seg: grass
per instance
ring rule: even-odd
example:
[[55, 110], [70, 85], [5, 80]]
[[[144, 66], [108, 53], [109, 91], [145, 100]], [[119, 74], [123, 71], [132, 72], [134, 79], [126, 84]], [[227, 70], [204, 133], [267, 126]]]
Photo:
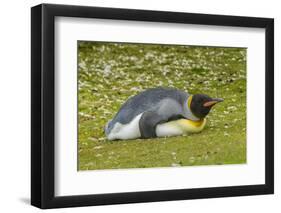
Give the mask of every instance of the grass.
[[[78, 170], [85, 170], [125, 168], [137, 168], [206, 165], [235, 164], [246, 163], [246, 48], [238, 48], [206, 47], [170, 45], [152, 45], [117, 43], [85, 42], [79, 41], [78, 46], [79, 91], [78, 95], [79, 101], [79, 113]], [[123, 103], [130, 97], [148, 88], [156, 87], [159, 86], [173, 87], [184, 90], [192, 94], [199, 93], [204, 93], [214, 97], [225, 98], [224, 102], [215, 106], [207, 118], [207, 125], [201, 133], [176, 137], [149, 139], [145, 140], [139, 139], [133, 140], [107, 141], [103, 132], [103, 128], [107, 121], [113, 117]]]

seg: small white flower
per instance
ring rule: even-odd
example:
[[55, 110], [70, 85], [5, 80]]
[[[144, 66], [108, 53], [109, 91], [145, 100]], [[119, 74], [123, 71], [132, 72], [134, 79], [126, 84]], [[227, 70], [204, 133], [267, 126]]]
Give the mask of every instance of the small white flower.
[[94, 149], [100, 149], [104, 146], [95, 146]]

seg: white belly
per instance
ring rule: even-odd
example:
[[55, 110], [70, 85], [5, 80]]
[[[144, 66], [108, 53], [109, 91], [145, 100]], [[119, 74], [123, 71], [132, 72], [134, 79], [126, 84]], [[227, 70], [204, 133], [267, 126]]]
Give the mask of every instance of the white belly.
[[141, 134], [140, 135], [139, 125], [139, 121], [142, 114], [143, 113], [141, 113], [133, 119], [130, 123], [126, 124], [116, 123], [108, 136], [107, 135], [108, 140], [115, 140], [119, 139], [123, 140], [140, 138]]
[[156, 133], [157, 137], [162, 137], [173, 136], [177, 136], [185, 134], [185, 131], [177, 126], [178, 125], [171, 125], [170, 122], [165, 123], [161, 124], [160, 124], [156, 126]]
[[[180, 120], [171, 121], [166, 123], [160, 124], [156, 126], [156, 133], [157, 137], [176, 136], [177, 136], [189, 133], [196, 133], [202, 131], [206, 123], [206, 119], [200, 122], [196, 122], [184, 119], [178, 119]], [[126, 140], [140, 138], [141, 136], [139, 128], [139, 121], [141, 117], [142, 114], [140, 114], [134, 118], [130, 123], [126, 124], [116, 123], [111, 131], [109, 135], [107, 135], [108, 140], [118, 140], [116, 139]]]

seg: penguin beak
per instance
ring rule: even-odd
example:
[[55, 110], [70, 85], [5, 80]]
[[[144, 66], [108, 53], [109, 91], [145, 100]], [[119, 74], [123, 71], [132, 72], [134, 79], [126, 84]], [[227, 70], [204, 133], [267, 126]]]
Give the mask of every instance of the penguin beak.
[[206, 107], [211, 107], [218, 103], [223, 101], [225, 99], [219, 98], [212, 98], [211, 100], [204, 103], [203, 106]]

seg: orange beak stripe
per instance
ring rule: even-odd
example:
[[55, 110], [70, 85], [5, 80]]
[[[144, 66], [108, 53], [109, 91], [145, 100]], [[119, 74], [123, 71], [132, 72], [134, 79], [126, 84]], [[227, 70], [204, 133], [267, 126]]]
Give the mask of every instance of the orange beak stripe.
[[209, 101], [207, 102], [206, 102], [202, 105], [205, 107], [210, 107], [216, 104], [217, 103], [219, 102], [217, 101]]

